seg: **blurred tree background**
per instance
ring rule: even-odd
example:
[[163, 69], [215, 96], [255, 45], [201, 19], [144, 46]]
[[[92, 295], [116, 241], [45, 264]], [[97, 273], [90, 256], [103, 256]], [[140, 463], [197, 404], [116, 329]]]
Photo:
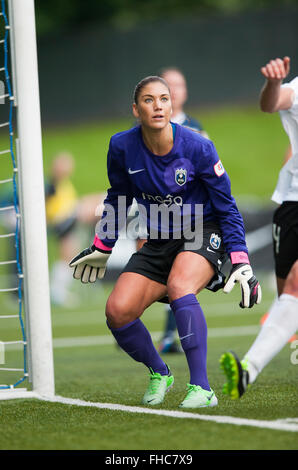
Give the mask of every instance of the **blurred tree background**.
[[128, 29], [145, 20], [163, 20], [182, 18], [180, 16], [220, 14], [227, 15], [232, 13], [271, 9], [278, 7], [289, 7], [297, 4], [297, 0], [87, 0], [83, 2], [79, 0], [36, 0], [37, 29], [39, 36], [50, 33], [54, 34], [67, 31], [71, 32], [82, 28], [101, 24], [113, 26], [122, 29]]
[[190, 99], [187, 105], [194, 113], [200, 108], [228, 104], [256, 103], [263, 80], [260, 73], [260, 67], [273, 57], [288, 55], [292, 58], [292, 73], [297, 73], [298, 15], [298, 0], [84, 0], [35, 0], [38, 38], [38, 51], [41, 105], [43, 123], [70, 123], [131, 116], [131, 105], [133, 90], [137, 82], [147, 75], [156, 74], [163, 66], [176, 66], [183, 70], [187, 79]]
[[[164, 66], [177, 66], [184, 72], [188, 83], [189, 95], [186, 110], [201, 121], [212, 139], [231, 178], [233, 191], [244, 216], [247, 230], [251, 230], [267, 224], [269, 232], [272, 215], [270, 199], [288, 142], [277, 114], [270, 116], [260, 112], [258, 104], [259, 92], [265, 80], [259, 70], [270, 58], [291, 56], [291, 71], [289, 80], [298, 75], [297, 47], [298, 43], [298, 0], [35, 0], [38, 41], [40, 92], [44, 140], [45, 169], [48, 169], [53, 155], [62, 148], [70, 149], [76, 160], [75, 185], [80, 193], [103, 190], [108, 186], [106, 171], [106, 153], [111, 134], [129, 128], [134, 122], [131, 113], [132, 94], [136, 83], [147, 75], [156, 74]], [[251, 254], [251, 259], [257, 269], [272, 268], [272, 247], [267, 239], [263, 249]]]

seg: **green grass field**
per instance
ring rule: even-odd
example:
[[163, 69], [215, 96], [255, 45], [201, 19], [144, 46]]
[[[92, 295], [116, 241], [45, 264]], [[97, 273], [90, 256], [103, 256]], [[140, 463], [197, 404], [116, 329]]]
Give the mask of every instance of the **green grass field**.
[[[115, 450], [143, 450], [298, 449], [297, 432], [267, 428], [266, 423], [278, 420], [290, 420], [298, 425], [298, 398], [297, 365], [291, 363], [291, 355], [294, 351], [289, 344], [265, 369], [253, 387], [238, 401], [231, 401], [222, 394], [223, 376], [219, 368], [219, 357], [226, 349], [234, 349], [240, 356], [246, 352], [257, 333], [261, 316], [266, 312], [275, 295], [267, 275], [260, 273], [264, 295], [262, 304], [246, 311], [238, 307], [240, 293], [236, 289], [228, 296], [221, 293], [213, 294], [205, 290], [199, 297], [206, 315], [209, 330], [208, 349], [208, 370], [210, 383], [217, 395], [220, 405], [211, 409], [190, 412], [203, 419], [170, 417], [157, 414], [134, 413], [130, 411], [46, 402], [35, 399], [0, 401], [0, 408], [2, 428], [0, 449]], [[104, 312], [105, 302], [112, 287], [108, 282], [94, 286], [83, 286], [78, 282], [73, 282], [73, 297], [80, 298], [76, 306], [62, 309], [52, 306], [56, 395], [92, 403], [115, 404], [138, 408], [148, 380], [148, 373], [143, 366], [133, 361], [116, 347], [106, 326]], [[212, 138], [232, 181], [233, 193], [238, 197], [254, 196], [263, 203], [269, 202], [287, 145], [287, 139], [277, 116], [263, 115], [254, 106], [204, 110], [197, 114]], [[72, 151], [77, 162], [73, 180], [80, 194], [106, 190], [108, 184], [106, 172], [106, 153], [110, 135], [130, 126], [131, 122], [122, 120], [117, 122], [88, 124], [43, 130], [44, 164], [47, 173], [54, 155], [61, 150]], [[178, 411], [178, 405], [184, 396], [188, 375], [185, 356], [177, 354], [164, 356], [175, 376], [175, 385], [158, 411]], [[162, 304], [155, 304], [144, 313], [143, 319], [157, 343], [165, 318]], [[19, 332], [18, 320], [2, 320], [0, 341], [12, 341]], [[5, 359], [7, 367], [22, 367], [22, 352], [7, 348]], [[16, 311], [16, 304], [0, 293], [0, 311], [10, 313]], [[56, 240], [49, 238], [50, 265], [57, 253]], [[14, 382], [13, 373], [0, 372], [0, 383]], [[4, 177], [9, 177], [10, 165], [4, 162], [0, 169]], [[5, 258], [6, 244], [0, 247], [1, 260]], [[0, 139], [1, 148], [6, 148], [6, 139], [3, 134]], [[227, 417], [227, 423], [215, 422], [216, 417]], [[235, 424], [231, 424], [231, 418], [238, 418]]]
[[[256, 106], [225, 107], [213, 110], [204, 110], [200, 113], [196, 112], [192, 113], [198, 117], [214, 142], [221, 159], [231, 178], [233, 194], [238, 195], [252, 194], [267, 202], [271, 196], [288, 143], [288, 139], [281, 126], [279, 115], [270, 115], [260, 112]], [[43, 137], [45, 170], [47, 174], [54, 155], [62, 149], [73, 152], [76, 162], [76, 169], [73, 180], [76, 187], [81, 194], [106, 189], [108, 184], [106, 173], [106, 155], [110, 136], [115, 133], [129, 128], [134, 120], [121, 120], [110, 122], [103, 122], [59, 129], [45, 129]], [[248, 174], [253, 176], [247, 179]]]
[[[0, 449], [65, 449], [138, 450], [257, 449], [297, 449], [297, 432], [275, 430], [241, 424], [225, 424], [207, 421], [113, 410], [21, 399], [17, 400], [0, 402], [1, 421], [5, 431], [1, 437]], [[73, 283], [73, 292], [80, 295], [80, 304], [73, 309], [52, 308], [56, 395], [96, 403], [111, 403], [138, 407], [148, 381], [148, 371], [116, 347], [105, 324], [104, 305], [112, 285], [83, 286], [79, 283]], [[274, 297], [265, 277], [263, 281], [264, 299], [262, 304], [249, 311], [244, 311], [238, 307], [239, 291], [230, 294], [203, 292], [200, 297], [201, 304], [204, 308], [209, 330], [208, 351], [208, 370], [210, 383], [218, 397], [219, 405], [213, 409], [188, 411], [201, 416], [221, 416], [252, 419], [260, 421], [292, 419], [298, 420], [297, 365], [292, 365], [290, 359], [293, 351], [289, 345], [267, 366], [254, 385], [239, 401], [231, 401], [222, 394], [223, 376], [219, 368], [219, 357], [224, 350], [232, 348], [241, 355], [245, 353], [252, 342], [259, 328], [259, 320]], [[175, 375], [175, 385], [167, 395], [164, 403], [157, 408], [163, 410], [178, 410], [178, 405], [184, 396], [188, 375], [185, 357], [180, 354], [163, 355]], [[162, 304], [155, 304], [144, 313], [143, 320], [152, 333], [156, 345], [162, 329], [165, 317]], [[2, 330], [3, 340], [13, 339], [12, 327]], [[7, 351], [7, 361], [16, 359], [17, 351]]]

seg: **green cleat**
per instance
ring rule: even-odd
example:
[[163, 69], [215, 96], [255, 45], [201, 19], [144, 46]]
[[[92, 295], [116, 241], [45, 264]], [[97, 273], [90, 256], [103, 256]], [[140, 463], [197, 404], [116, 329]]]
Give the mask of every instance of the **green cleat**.
[[213, 390], [208, 391], [203, 389], [199, 386], [190, 384], [187, 384], [187, 390], [188, 388], [187, 394], [184, 400], [179, 406], [181, 408], [193, 408], [212, 407], [217, 405], [218, 401]]
[[168, 392], [173, 385], [174, 381], [174, 378], [170, 371], [168, 375], [164, 376], [158, 373], [156, 373], [150, 368], [150, 380], [149, 385], [142, 399], [142, 403], [146, 405], [157, 405], [163, 402], [166, 392]]
[[226, 377], [227, 381], [223, 387], [223, 393], [229, 395], [231, 399], [235, 400], [241, 397], [245, 392], [249, 385], [249, 374], [247, 370], [247, 364], [244, 360], [240, 362], [237, 356], [234, 352], [230, 351], [223, 354], [220, 359], [220, 366], [224, 373]]

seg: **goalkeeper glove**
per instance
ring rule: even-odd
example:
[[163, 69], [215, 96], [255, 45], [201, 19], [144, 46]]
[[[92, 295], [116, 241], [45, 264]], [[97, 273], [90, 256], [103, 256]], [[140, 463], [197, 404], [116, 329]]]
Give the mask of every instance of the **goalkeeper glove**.
[[105, 274], [107, 261], [111, 253], [111, 250], [99, 248], [95, 244], [85, 249], [71, 260], [69, 264], [70, 267], [74, 267], [74, 271], [73, 276], [76, 279], [81, 279], [81, 283], [94, 283], [98, 277], [98, 279], [102, 279]]
[[224, 288], [224, 293], [230, 293], [234, 286], [236, 282], [239, 282], [241, 287], [242, 299], [239, 305], [242, 308], [252, 308], [254, 304], [259, 304], [262, 298], [261, 287], [258, 281], [254, 275], [251, 267], [249, 263], [248, 257], [246, 253], [241, 253], [242, 258], [247, 262], [239, 262], [233, 263], [233, 258], [234, 252], [231, 255], [233, 266], [230, 273]]

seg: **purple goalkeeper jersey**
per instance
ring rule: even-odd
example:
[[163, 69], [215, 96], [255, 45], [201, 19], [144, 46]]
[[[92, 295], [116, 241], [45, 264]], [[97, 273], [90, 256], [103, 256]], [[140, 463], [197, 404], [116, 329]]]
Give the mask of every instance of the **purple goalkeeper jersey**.
[[[109, 181], [111, 186], [105, 200], [105, 209], [97, 233], [102, 242], [109, 247], [113, 247], [118, 237], [120, 228], [125, 222], [124, 218], [119, 217], [119, 196], [125, 197], [126, 210], [131, 205], [134, 197], [138, 204], [143, 206], [147, 215], [147, 229], [150, 234], [151, 224], [159, 224], [150, 217], [150, 206], [154, 204], [169, 207], [176, 205], [182, 209], [186, 206], [195, 219], [196, 204], [203, 204], [203, 220], [216, 222], [220, 227], [225, 248], [228, 254], [234, 251], [247, 251], [243, 221], [231, 192], [230, 180], [220, 160], [213, 143], [196, 132], [177, 124], [173, 124], [175, 131], [175, 135], [173, 147], [167, 155], [161, 156], [155, 155], [145, 146], [140, 126], [115, 134], [110, 141], [107, 163]], [[110, 216], [107, 209], [108, 205], [112, 206], [116, 220], [112, 237], [107, 222]], [[168, 225], [169, 239], [175, 231], [174, 223], [170, 216]]]

